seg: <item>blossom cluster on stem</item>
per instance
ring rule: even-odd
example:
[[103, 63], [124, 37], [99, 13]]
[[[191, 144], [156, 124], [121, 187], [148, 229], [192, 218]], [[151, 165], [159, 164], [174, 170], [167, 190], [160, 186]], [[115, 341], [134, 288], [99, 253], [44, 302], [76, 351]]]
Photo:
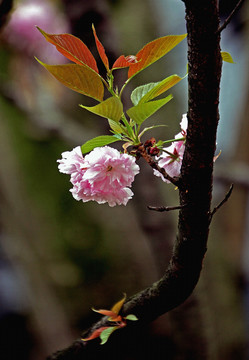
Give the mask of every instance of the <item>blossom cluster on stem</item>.
[[108, 203], [110, 207], [117, 205], [126, 205], [128, 201], [132, 198], [133, 194], [130, 188], [131, 185], [134, 180], [135, 175], [139, 173], [139, 167], [135, 162], [135, 158], [128, 154], [124, 154], [115, 149], [108, 146], [100, 147], [96, 148], [84, 157], [83, 157], [80, 146], [78, 146], [71, 151], [63, 152], [62, 155], [62, 159], [58, 160], [59, 164], [58, 168], [60, 172], [71, 175], [70, 180], [73, 185], [72, 189], [70, 190], [73, 196], [77, 200], [82, 200], [83, 202], [94, 201], [100, 204]]

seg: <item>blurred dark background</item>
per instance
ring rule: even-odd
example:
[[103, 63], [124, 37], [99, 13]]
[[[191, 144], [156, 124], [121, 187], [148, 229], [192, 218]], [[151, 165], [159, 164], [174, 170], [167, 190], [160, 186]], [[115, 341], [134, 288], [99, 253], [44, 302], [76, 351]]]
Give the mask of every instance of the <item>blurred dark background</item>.
[[[71, 33], [82, 39], [97, 57], [91, 26], [93, 22], [111, 63], [120, 55], [136, 54], [146, 43], [164, 35], [185, 33], [184, 4], [179, 0], [100, 0], [22, 1], [0, 1], [1, 24], [0, 71], [0, 143], [1, 155], [0, 178], [0, 357], [6, 360], [41, 360], [56, 350], [67, 346], [98, 317], [90, 308], [108, 308], [122, 297], [124, 291], [130, 296], [159, 278], [167, 266], [177, 226], [177, 213], [157, 213], [147, 210], [147, 206], [175, 205], [179, 202], [173, 185], [166, 185], [140, 161], [141, 173], [136, 177], [133, 188], [135, 195], [126, 207], [110, 208], [106, 205], [77, 202], [71, 197], [69, 177], [58, 172], [56, 160], [61, 157], [61, 153], [81, 144], [95, 136], [108, 133], [107, 121], [79, 108], [78, 103], [92, 105], [93, 101], [64, 87], [53, 78], [35, 61], [34, 56], [47, 63], [58, 64], [66, 61], [36, 30], [35, 25], [50, 33]], [[249, 5], [245, 2], [231, 23], [222, 33], [222, 50], [231, 52], [236, 64], [223, 63], [220, 106], [221, 116], [216, 149], [222, 153], [215, 165], [213, 206], [222, 200], [230, 185], [234, 182], [234, 190], [231, 198], [217, 214], [212, 224], [208, 250], [201, 279], [192, 296], [183, 305], [144, 328], [139, 335], [135, 346], [119, 355], [123, 359], [157, 359], [192, 360], [196, 359], [225, 360], [248, 359], [249, 301], [249, 137], [248, 107], [249, 93], [248, 60]], [[179, 45], [167, 56], [134, 78], [125, 92], [125, 101], [128, 107], [130, 91], [138, 85], [158, 81], [174, 73], [182, 76], [186, 73], [187, 56], [186, 42]], [[146, 125], [164, 123], [168, 126], [154, 131], [153, 136], [164, 139], [171, 138], [178, 132], [182, 114], [187, 112], [187, 79], [172, 89], [174, 99], [149, 120]], [[237, 1], [220, 1], [221, 21], [225, 20]], [[118, 84], [125, 80], [126, 69], [115, 72]]]

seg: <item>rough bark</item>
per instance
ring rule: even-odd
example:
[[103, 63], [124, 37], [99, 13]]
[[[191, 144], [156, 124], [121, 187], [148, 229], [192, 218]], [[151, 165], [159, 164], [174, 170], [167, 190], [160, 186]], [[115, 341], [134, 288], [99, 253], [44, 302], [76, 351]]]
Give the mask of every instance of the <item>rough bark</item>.
[[[219, 21], [217, 0], [185, 0], [188, 38], [189, 98], [188, 118], [189, 122], [185, 151], [179, 185], [180, 205], [186, 205], [180, 209], [179, 216], [178, 234], [175, 243], [172, 257], [164, 276], [156, 283], [132, 297], [125, 304], [122, 311], [123, 315], [136, 314], [138, 321], [113, 334], [106, 345], [99, 347], [99, 340], [86, 342], [78, 340], [68, 348], [58, 352], [47, 359], [89, 359], [108, 354], [108, 359], [112, 358], [110, 352], [113, 346], [117, 345], [122, 348], [125, 344], [123, 339], [129, 334], [129, 339], [135, 338], [136, 329], [143, 324], [149, 322], [179, 305], [191, 294], [197, 283], [201, 272], [203, 259], [206, 252], [210, 220], [210, 211], [212, 192], [213, 159], [215, 151], [216, 133], [219, 117], [218, 107], [219, 99], [219, 88], [221, 71], [220, 36], [218, 31]], [[103, 319], [92, 326], [84, 335], [90, 334], [93, 330], [107, 323], [107, 319]]]

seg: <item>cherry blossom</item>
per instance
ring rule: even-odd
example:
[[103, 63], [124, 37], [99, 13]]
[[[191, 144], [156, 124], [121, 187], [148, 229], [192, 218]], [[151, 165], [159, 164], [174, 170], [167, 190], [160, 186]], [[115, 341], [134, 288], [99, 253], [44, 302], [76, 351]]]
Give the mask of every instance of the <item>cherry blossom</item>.
[[[175, 139], [179, 139], [179, 141], [175, 141], [169, 146], [163, 149], [161, 155], [156, 158], [160, 167], [165, 169], [168, 174], [172, 177], [176, 177], [180, 175], [180, 171], [182, 163], [184, 151], [185, 151], [185, 140], [187, 132], [187, 125], [188, 123], [187, 118], [187, 114], [183, 114], [181, 123], [180, 124], [181, 128], [181, 132], [175, 135]], [[170, 181], [164, 178], [162, 174], [158, 171], [154, 169], [154, 175], [161, 177], [164, 182], [170, 183]]]
[[77, 200], [81, 200], [84, 202], [91, 201], [95, 201], [100, 204], [107, 203], [112, 207], [116, 205], [126, 205], [128, 201], [132, 198], [133, 194], [130, 188], [131, 185], [134, 180], [135, 175], [139, 173], [139, 167], [135, 162], [135, 158], [130, 155], [121, 153], [117, 150], [108, 146], [96, 148], [84, 157], [81, 152], [81, 148], [78, 146], [71, 151], [63, 152], [62, 155], [62, 159], [58, 160], [59, 164], [58, 168], [60, 172], [71, 175], [70, 181], [74, 185], [71, 190], [73, 197]]
[[13, 47], [13, 49], [20, 51], [24, 55], [34, 56], [35, 54], [44, 58], [48, 57], [54, 61], [60, 61], [65, 62], [65, 58], [58, 52], [45, 44], [41, 35], [35, 28], [36, 25], [45, 28], [51, 32], [57, 31], [62, 32], [69, 32], [70, 28], [67, 20], [64, 15], [53, 2], [46, 0], [28, 0], [17, 3], [14, 10], [11, 15], [10, 19], [3, 32], [3, 37], [8, 44]]

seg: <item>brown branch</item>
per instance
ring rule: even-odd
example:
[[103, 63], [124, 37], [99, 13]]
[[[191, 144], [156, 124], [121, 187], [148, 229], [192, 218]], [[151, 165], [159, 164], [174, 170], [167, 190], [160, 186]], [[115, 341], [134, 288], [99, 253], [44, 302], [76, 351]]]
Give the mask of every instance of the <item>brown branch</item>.
[[155, 207], [151, 206], [147, 206], [148, 209], [151, 210], [161, 212], [176, 210], [179, 210], [186, 206], [186, 203], [185, 205], [171, 206], [163, 207], [165, 206]]
[[217, 33], [221, 33], [226, 27], [229, 24], [233, 17], [240, 8], [244, 0], [239, 0], [238, 2], [230, 14], [224, 22], [219, 28], [217, 31]]
[[[178, 306], [190, 295], [198, 282], [206, 249], [210, 221], [210, 209], [212, 194], [213, 168], [213, 160], [216, 143], [216, 133], [219, 117], [218, 107], [219, 99], [219, 86], [221, 73], [220, 36], [217, 31], [219, 26], [218, 7], [218, 0], [185, 0], [188, 38], [189, 90], [188, 127], [186, 142], [186, 148], [183, 159], [180, 180], [171, 178], [165, 175], [166, 179], [179, 187], [180, 205], [189, 204], [180, 209], [179, 215], [178, 234], [174, 245], [173, 254], [164, 276], [158, 281], [139, 293], [130, 298], [124, 305], [122, 315], [135, 314], [139, 320], [122, 329], [115, 332], [104, 346], [99, 346], [99, 340], [86, 342], [78, 341], [68, 348], [53, 355], [49, 360], [77, 360], [92, 359], [102, 357], [110, 359], [114, 359], [121, 349], [125, 349], [133, 340], [137, 341], [137, 328]], [[86, 336], [97, 328], [106, 324], [107, 319], [103, 319], [92, 326], [84, 336]], [[159, 170], [153, 159], [143, 156], [154, 169]], [[116, 356], [110, 357], [111, 352]]]
[[233, 190], [234, 185], [232, 183], [231, 185], [228, 192], [226, 194], [223, 200], [215, 207], [214, 208], [210, 214], [210, 223], [214, 215], [225, 203], [226, 202], [227, 202], [231, 195]]
[[136, 154], [144, 158], [145, 161], [154, 169], [158, 171], [162, 174], [164, 178], [173, 184], [178, 187], [179, 185], [179, 179], [175, 177], [174, 178], [169, 175], [164, 168], [159, 167], [159, 166], [156, 161], [152, 158], [152, 156], [148, 154], [144, 145], [142, 144], [136, 147]]

